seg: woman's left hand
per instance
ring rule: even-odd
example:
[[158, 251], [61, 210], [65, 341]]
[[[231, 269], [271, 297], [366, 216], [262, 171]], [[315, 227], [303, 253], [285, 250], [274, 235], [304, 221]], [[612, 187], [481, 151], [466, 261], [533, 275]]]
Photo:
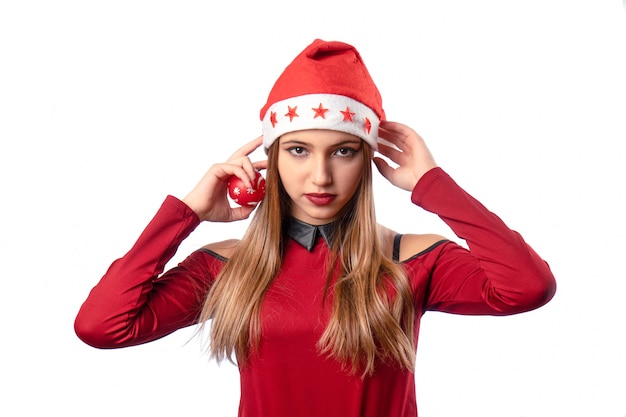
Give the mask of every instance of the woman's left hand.
[[395, 146], [391, 146], [378, 142], [378, 152], [396, 164], [395, 168], [391, 166], [383, 159], [379, 157], [374, 157], [373, 160], [381, 174], [394, 185], [405, 190], [412, 191], [419, 180], [426, 172], [433, 168], [438, 167], [433, 157], [422, 138], [411, 128], [401, 123], [385, 121], [380, 124], [379, 131], [379, 137]]

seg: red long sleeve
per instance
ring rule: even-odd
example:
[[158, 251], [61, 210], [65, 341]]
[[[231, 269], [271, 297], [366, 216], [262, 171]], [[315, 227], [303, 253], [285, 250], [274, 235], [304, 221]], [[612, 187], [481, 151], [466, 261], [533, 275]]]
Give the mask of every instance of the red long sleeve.
[[168, 196], [157, 213], [128, 253], [113, 263], [97, 285], [92, 290], [80, 310], [75, 321], [75, 331], [84, 342], [96, 347], [107, 348], [135, 345], [159, 338], [185, 326], [193, 324], [201, 307], [211, 274], [211, 265], [207, 264], [204, 257], [192, 254], [188, 259], [159, 278], [166, 264], [175, 253], [179, 245], [200, 224], [196, 214], [183, 203], [175, 198]]
[[458, 236], [467, 242], [470, 251], [450, 242], [433, 249], [435, 253], [421, 259], [432, 268], [427, 287], [423, 287], [424, 311], [429, 309], [464, 314], [490, 314], [494, 315], [513, 314], [538, 308], [548, 302], [555, 293], [556, 283], [548, 266], [523, 239], [518, 233], [508, 228], [499, 217], [489, 211], [480, 203], [462, 189], [440, 168], [435, 168], [427, 173], [413, 190], [412, 201], [426, 210], [437, 214]]

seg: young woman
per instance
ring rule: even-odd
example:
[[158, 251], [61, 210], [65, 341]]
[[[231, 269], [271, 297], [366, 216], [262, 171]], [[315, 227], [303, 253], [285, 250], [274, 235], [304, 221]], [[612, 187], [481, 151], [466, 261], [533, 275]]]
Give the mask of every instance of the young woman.
[[[413, 369], [421, 315], [429, 309], [459, 314], [508, 315], [535, 309], [549, 301], [555, 292], [555, 281], [546, 263], [516, 233], [462, 189], [437, 165], [421, 137], [407, 125], [386, 121], [381, 98], [357, 51], [347, 43], [315, 41], [296, 57], [279, 78], [261, 112], [264, 134], [236, 151], [226, 162], [213, 165], [193, 190], [181, 201], [170, 195], [130, 251], [114, 262], [86, 299], [75, 321], [77, 336], [94, 347], [107, 348], [130, 346], [155, 340], [185, 326], [211, 321], [209, 351], [214, 358], [236, 360], [241, 376], [240, 416], [404, 417], [417, 415]], [[437, 215], [468, 243], [469, 250], [438, 235], [399, 234], [376, 224], [372, 183], [372, 161], [380, 173], [394, 185], [410, 192], [412, 203]], [[220, 222], [246, 219], [256, 207], [231, 207], [227, 198], [227, 181], [234, 175], [252, 189], [257, 170], [266, 170], [266, 192], [243, 239], [213, 243], [193, 253], [177, 267], [162, 273], [181, 242], [203, 221]], [[268, 160], [252, 162], [248, 156], [263, 145]], [[393, 167], [375, 154], [375, 150], [394, 163]]]

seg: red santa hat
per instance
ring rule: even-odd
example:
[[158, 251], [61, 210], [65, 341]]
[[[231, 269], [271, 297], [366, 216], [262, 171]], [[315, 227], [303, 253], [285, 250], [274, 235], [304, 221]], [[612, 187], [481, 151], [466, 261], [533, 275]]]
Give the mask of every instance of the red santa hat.
[[267, 150], [278, 137], [288, 132], [311, 129], [326, 129], [340, 131], [352, 134], [365, 140], [372, 148], [377, 149], [378, 128], [381, 121], [385, 120], [381, 96], [358, 52], [354, 47], [345, 43], [333, 41], [329, 42], [317, 39], [304, 49], [283, 72], [274, 85], [265, 104], [260, 113], [263, 126], [264, 145]]

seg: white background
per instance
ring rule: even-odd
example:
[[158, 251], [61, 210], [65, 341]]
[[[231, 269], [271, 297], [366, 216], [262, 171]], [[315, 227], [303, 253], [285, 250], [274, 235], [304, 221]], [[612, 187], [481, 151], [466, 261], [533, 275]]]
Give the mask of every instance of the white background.
[[[236, 148], [260, 134], [259, 110], [279, 72], [314, 38], [345, 41], [356, 45], [383, 94], [387, 118], [409, 124], [424, 136], [437, 160], [461, 185], [522, 234], [550, 264], [558, 280], [558, 293], [548, 305], [531, 313], [505, 318], [462, 317], [431, 313], [424, 316], [416, 375], [420, 416], [626, 417], [626, 274], [622, 265], [624, 246], [624, 142], [626, 138], [626, 11], [619, 0], [434, 1], [397, 0], [235, 1], [0, 0], [0, 221], [1, 257], [0, 324], [2, 351], [0, 358], [0, 414], [4, 416], [236, 416], [238, 400], [237, 370], [233, 365], [208, 363], [191, 328], [144, 346], [111, 351], [96, 350], [81, 343], [73, 334], [73, 319], [82, 302], [111, 262], [129, 248], [167, 194], [183, 197], [212, 163], [223, 160]], [[411, 206], [407, 195], [377, 178], [379, 222], [402, 232], [433, 232], [455, 237], [438, 219]], [[240, 236], [247, 223], [224, 225], [202, 224], [181, 248], [172, 263], [208, 241]]]

